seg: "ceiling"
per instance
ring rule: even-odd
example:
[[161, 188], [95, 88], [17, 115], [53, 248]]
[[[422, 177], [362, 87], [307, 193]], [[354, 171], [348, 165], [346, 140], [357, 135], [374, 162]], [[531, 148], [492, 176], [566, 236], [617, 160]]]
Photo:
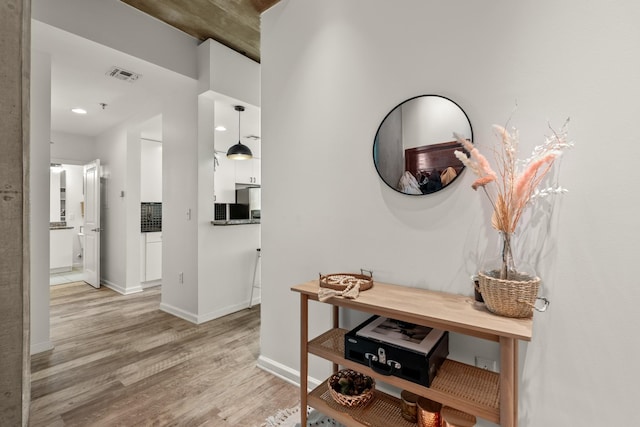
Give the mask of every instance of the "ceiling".
[[[180, 82], [176, 74], [150, 63], [35, 20], [32, 23], [32, 50], [47, 53], [51, 58], [51, 129], [55, 131], [89, 137], [94, 137], [135, 115], [154, 102], [161, 102], [157, 94]], [[260, 13], [275, 4], [279, 0], [120, 0], [200, 40], [212, 38], [259, 62]], [[238, 113], [233, 109], [234, 100], [220, 97], [216, 101], [215, 125], [224, 125], [229, 131], [216, 133], [216, 150], [238, 141]], [[259, 108], [249, 106], [242, 116], [242, 137], [260, 134]], [[114, 65], [140, 74], [144, 77], [132, 83], [108, 77], [105, 73]], [[149, 139], [162, 140], [161, 121], [157, 116], [143, 124], [142, 136]], [[89, 112], [85, 115], [77, 115], [70, 112], [73, 107], [81, 107]]]
[[211, 38], [244, 55], [260, 63], [260, 14], [280, 0], [130, 0], [121, 0], [121, 1], [186, 33], [201, 41]]

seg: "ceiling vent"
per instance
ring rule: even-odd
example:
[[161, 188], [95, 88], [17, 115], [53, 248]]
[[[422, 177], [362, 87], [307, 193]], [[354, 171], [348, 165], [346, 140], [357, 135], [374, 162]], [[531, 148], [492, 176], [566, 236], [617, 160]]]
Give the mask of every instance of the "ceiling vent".
[[120, 67], [114, 66], [105, 74], [108, 76], [131, 83], [139, 79], [141, 75], [124, 69]]
[[255, 135], [251, 134], [253, 135], [249, 135], [245, 137], [246, 139], [259, 140], [261, 139], [260, 136]]

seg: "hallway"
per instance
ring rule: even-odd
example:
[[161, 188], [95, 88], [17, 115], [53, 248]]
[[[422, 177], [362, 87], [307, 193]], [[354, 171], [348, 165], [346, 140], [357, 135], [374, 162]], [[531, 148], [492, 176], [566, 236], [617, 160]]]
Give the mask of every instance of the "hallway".
[[257, 426], [279, 409], [293, 407], [298, 401], [298, 388], [255, 367], [259, 349], [260, 309], [259, 305], [198, 326], [158, 310], [161, 288], [154, 287], [137, 294], [123, 296], [107, 288], [95, 289], [82, 282], [51, 286], [51, 332], [54, 350], [32, 356], [32, 394], [30, 426], [106, 426], [121, 425]]

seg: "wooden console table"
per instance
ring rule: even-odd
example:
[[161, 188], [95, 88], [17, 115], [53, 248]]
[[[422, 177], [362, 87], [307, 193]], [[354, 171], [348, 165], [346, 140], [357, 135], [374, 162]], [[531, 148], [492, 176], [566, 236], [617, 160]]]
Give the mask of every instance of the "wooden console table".
[[[292, 287], [291, 291], [300, 292], [301, 327], [300, 331], [300, 359], [301, 425], [306, 427], [306, 406], [310, 406], [348, 426], [416, 426], [401, 417], [400, 400], [377, 390], [375, 399], [366, 407], [353, 409], [344, 407], [334, 402], [328, 391], [326, 381], [308, 394], [308, 353], [312, 354], [333, 362], [334, 372], [341, 366], [351, 368], [381, 381], [499, 424], [506, 427], [517, 427], [518, 377], [518, 340], [530, 341], [532, 336], [532, 319], [515, 319], [497, 316], [475, 306], [472, 298], [464, 296], [375, 282], [373, 288], [364, 292], [355, 300], [333, 297], [325, 302], [333, 306], [333, 328], [310, 341], [308, 335], [308, 300], [318, 301], [319, 282], [315, 280]], [[500, 346], [501, 372], [496, 373], [447, 359], [441, 367], [430, 388], [397, 377], [378, 374], [367, 366], [346, 359], [344, 355], [344, 335], [347, 331], [339, 327], [339, 307], [347, 308], [426, 326], [498, 342]]]

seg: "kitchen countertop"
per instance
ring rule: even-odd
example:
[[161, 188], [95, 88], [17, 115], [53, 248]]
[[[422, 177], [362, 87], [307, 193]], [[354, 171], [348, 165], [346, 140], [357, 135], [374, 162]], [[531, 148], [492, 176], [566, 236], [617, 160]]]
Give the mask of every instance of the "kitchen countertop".
[[61, 230], [72, 229], [75, 227], [71, 226], [50, 226], [50, 230]]
[[210, 222], [214, 225], [228, 226], [235, 225], [259, 224], [260, 224], [260, 219], [237, 219], [233, 220], [215, 220]]

